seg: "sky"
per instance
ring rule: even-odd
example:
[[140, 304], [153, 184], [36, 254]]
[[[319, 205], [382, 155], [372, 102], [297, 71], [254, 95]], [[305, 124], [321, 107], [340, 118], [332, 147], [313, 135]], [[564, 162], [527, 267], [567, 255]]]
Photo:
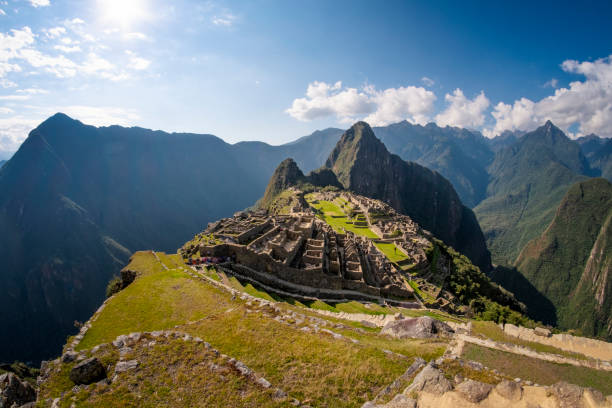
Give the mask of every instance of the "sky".
[[507, 130], [532, 130], [549, 119], [574, 137], [592, 133], [612, 138], [612, 1], [591, 2], [390, 1], [206, 1], [184, 0], [0, 0], [0, 159], [11, 155], [34, 127], [56, 112], [63, 112], [88, 124], [138, 126], [160, 130], [214, 134], [231, 143], [255, 139], [278, 145], [327, 127], [347, 128], [358, 119], [380, 126], [402, 121], [464, 127], [481, 131], [488, 138]]

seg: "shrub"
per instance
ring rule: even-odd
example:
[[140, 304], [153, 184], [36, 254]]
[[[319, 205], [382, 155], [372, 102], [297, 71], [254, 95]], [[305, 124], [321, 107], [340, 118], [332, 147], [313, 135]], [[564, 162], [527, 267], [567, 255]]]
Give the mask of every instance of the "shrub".
[[106, 296], [107, 298], [117, 293], [122, 289], [123, 289], [123, 283], [120, 277], [118, 276], [114, 276], [109, 282], [106, 289]]

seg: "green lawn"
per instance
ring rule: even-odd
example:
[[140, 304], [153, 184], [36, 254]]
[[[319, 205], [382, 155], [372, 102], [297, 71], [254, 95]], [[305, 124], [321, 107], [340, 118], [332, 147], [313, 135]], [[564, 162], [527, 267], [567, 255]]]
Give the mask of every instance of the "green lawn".
[[375, 242], [374, 245], [382, 251], [388, 259], [392, 262], [400, 262], [405, 260], [410, 258], [404, 254], [401, 250], [396, 247], [395, 243]]
[[331, 226], [337, 233], [343, 233], [346, 231], [350, 231], [358, 235], [375, 239], [379, 237], [367, 227], [361, 227], [350, 224], [346, 221], [350, 221], [338, 206], [332, 202], [323, 200], [319, 200], [315, 203], [312, 195], [306, 195], [306, 198], [309, 204], [314, 208], [323, 212], [319, 217]]

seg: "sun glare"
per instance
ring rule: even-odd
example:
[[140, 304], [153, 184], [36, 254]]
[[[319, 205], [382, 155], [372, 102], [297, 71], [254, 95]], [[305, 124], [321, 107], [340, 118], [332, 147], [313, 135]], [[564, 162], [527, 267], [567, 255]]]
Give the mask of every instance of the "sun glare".
[[101, 18], [105, 24], [127, 28], [137, 22], [146, 18], [148, 13], [146, 0], [97, 0]]

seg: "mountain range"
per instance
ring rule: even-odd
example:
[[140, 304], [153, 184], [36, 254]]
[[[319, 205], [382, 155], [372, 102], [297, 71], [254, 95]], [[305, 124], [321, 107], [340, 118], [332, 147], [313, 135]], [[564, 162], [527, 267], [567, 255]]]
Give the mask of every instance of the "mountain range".
[[[0, 301], [0, 321], [4, 329], [0, 335], [0, 361], [16, 359], [36, 361], [56, 353], [68, 334], [74, 330], [74, 322], [85, 320], [103, 299], [106, 284], [135, 251], [143, 249], [174, 250], [209, 222], [253, 205], [260, 198], [277, 164], [289, 156], [306, 172], [319, 169], [308, 176], [327, 177], [332, 169], [343, 187], [386, 201], [465, 254], [486, 271], [490, 265], [485, 240], [496, 264], [513, 265], [524, 246], [545, 231], [570, 185], [602, 173], [606, 167], [605, 140], [592, 138], [598, 146], [572, 141], [550, 123], [530, 133], [510, 132], [491, 140], [474, 131], [433, 125], [419, 126], [406, 122], [371, 129], [364, 124], [349, 137], [340, 129], [328, 128], [284, 145], [273, 146], [260, 142], [243, 142], [231, 145], [212, 135], [161, 132], [138, 128], [87, 126], [62, 114], [56, 114], [33, 130], [17, 152], [0, 170], [0, 278], [5, 283]], [[538, 292], [528, 274], [519, 276], [553, 308], [551, 300]], [[344, 145], [343, 154], [333, 154], [339, 140]], [[502, 282], [499, 273], [491, 275]]]

